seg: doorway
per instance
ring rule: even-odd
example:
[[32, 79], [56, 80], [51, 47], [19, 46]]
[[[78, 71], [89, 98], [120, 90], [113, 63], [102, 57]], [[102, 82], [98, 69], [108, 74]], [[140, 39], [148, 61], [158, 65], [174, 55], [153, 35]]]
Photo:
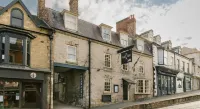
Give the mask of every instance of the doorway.
[[22, 108], [41, 108], [42, 106], [41, 102], [42, 103], [43, 102], [41, 94], [41, 84], [39, 83], [23, 82], [22, 85]]
[[124, 80], [123, 81], [123, 100], [128, 100], [128, 82]]

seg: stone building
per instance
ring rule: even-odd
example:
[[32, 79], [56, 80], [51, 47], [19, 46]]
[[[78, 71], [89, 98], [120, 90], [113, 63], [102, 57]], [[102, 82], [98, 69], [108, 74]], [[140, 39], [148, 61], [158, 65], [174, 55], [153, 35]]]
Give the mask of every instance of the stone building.
[[192, 64], [193, 64], [192, 68], [193, 74], [193, 84], [194, 82], [193, 86], [193, 90], [199, 90], [200, 88], [200, 51], [195, 48], [193, 48], [183, 47], [181, 50], [181, 54], [182, 54], [187, 57], [192, 59]]
[[161, 38], [159, 35], [155, 36], [154, 37], [153, 30], [149, 30], [149, 31], [142, 33], [141, 36], [152, 42], [153, 59], [154, 73], [154, 96], [159, 96], [172, 94], [179, 93], [192, 90], [192, 73], [193, 75], [192, 68], [192, 63], [191, 59], [181, 54], [181, 48], [179, 47], [174, 47], [173, 49], [171, 41], [166, 41], [162, 43], [161, 42]]
[[[45, 7], [45, 0], [39, 0], [39, 11], [44, 12], [42, 17], [51, 27], [55, 29], [53, 44], [54, 70], [54, 101], [57, 101], [73, 105], [84, 107], [93, 107], [100, 106], [111, 103], [115, 103], [125, 101], [131, 101], [139, 99], [143, 99], [148, 98], [153, 96], [153, 71], [152, 62], [151, 43], [145, 39], [141, 37], [136, 35], [136, 20], [133, 15], [116, 23], [117, 32], [111, 31], [112, 27], [106, 24], [96, 25], [78, 18], [78, 0], [70, 0], [69, 4], [70, 6], [70, 10], [64, 10], [61, 12], [56, 11]], [[131, 45], [135, 45], [131, 52], [132, 52], [133, 56], [132, 62], [128, 64], [121, 65], [121, 61], [120, 54], [117, 53], [118, 50]]]
[[50, 81], [51, 75], [51, 53], [50, 51], [52, 31], [48, 25], [44, 21], [40, 19], [36, 16], [32, 15], [26, 7], [21, 0], [14, 0], [6, 6], [0, 8], [0, 99], [0, 108], [4, 109], [5, 108], [19, 108], [17, 109], [26, 108], [33, 109], [37, 108], [44, 109], [48, 109], [51, 105], [51, 97], [49, 96], [51, 92], [51, 85], [52, 81]]

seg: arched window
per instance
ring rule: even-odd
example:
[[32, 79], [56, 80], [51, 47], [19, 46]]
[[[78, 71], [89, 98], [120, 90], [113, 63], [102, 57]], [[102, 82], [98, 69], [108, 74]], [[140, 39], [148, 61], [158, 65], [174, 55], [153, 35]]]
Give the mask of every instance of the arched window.
[[23, 24], [24, 20], [23, 22], [24, 17], [23, 13], [20, 9], [16, 8], [14, 8], [13, 10], [12, 8], [11, 15], [11, 24], [12, 26], [23, 27]]

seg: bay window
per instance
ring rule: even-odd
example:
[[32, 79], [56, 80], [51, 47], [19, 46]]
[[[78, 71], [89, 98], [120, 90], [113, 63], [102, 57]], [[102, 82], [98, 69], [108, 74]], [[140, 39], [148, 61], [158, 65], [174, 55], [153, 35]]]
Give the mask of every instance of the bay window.
[[12, 33], [4, 32], [5, 33], [0, 33], [0, 63], [12, 64], [23, 65], [30, 65], [30, 39], [22, 35]]

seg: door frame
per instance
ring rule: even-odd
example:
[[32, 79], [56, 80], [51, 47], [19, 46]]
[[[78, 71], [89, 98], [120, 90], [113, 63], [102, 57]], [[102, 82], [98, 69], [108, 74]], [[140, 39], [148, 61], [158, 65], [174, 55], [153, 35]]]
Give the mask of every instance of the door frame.
[[[129, 100], [129, 83], [127, 81], [123, 80], [123, 100]], [[124, 90], [125, 90], [125, 88], [127, 88], [126, 91], [127, 89], [126, 93]], [[126, 94], [126, 98], [128, 99], [125, 99], [125, 92]], [[127, 87], [124, 87], [125, 86]]]

